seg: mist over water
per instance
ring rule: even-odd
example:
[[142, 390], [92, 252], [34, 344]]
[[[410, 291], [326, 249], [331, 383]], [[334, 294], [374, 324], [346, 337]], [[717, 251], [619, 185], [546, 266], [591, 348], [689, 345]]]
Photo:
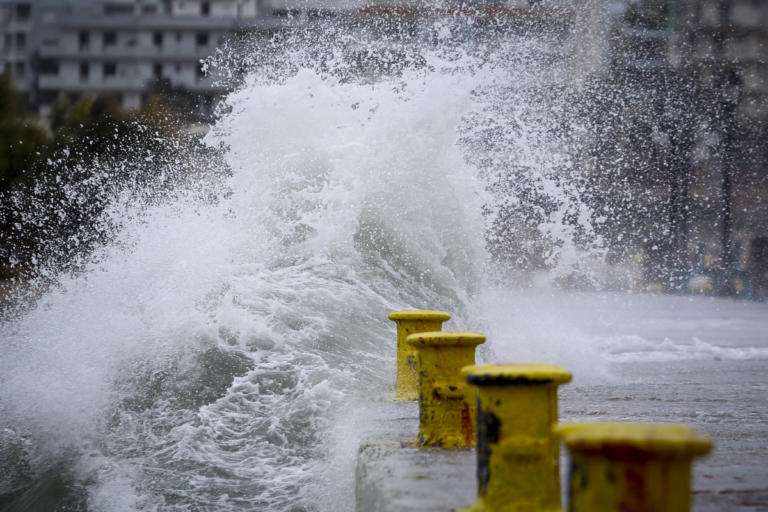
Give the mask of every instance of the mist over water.
[[[573, 64], [560, 53], [578, 34], [552, 41], [503, 30], [474, 47], [459, 37], [474, 21], [472, 16], [427, 26], [428, 37], [399, 34], [374, 46], [364, 29], [344, 40], [337, 25], [295, 36], [253, 59], [239, 86], [220, 106], [221, 116], [203, 142], [220, 153], [224, 167], [216, 180], [203, 180], [157, 202], [119, 202], [107, 212], [120, 227], [78, 274], [64, 274], [30, 309], [3, 323], [0, 397], [0, 494], [30, 500], [48, 493], [62, 507], [61, 495], [77, 510], [351, 510], [353, 502], [354, 459], [370, 402], [388, 399], [393, 390], [395, 336], [386, 314], [393, 309], [446, 309], [454, 315], [447, 328], [486, 330], [490, 340], [480, 357], [488, 359], [543, 359], [568, 366], [582, 382], [611, 378], [610, 363], [627, 355], [624, 349], [612, 349], [612, 334], [596, 334], [577, 320], [560, 314], [558, 294], [513, 292], [501, 285], [505, 260], [525, 270], [539, 254], [553, 270], [547, 279], [564, 275], [601, 252], [588, 209], [579, 200], [579, 179], [570, 156], [578, 142], [567, 100], [579, 91], [569, 85]], [[520, 233], [499, 235], [499, 219], [528, 218]], [[528, 240], [528, 249], [493, 259], [511, 240]], [[355, 45], [366, 48], [371, 61], [361, 61]]]
[[441, 60], [439, 69], [419, 69], [369, 82], [347, 80], [313, 69], [295, 69], [274, 81], [254, 72], [226, 101], [226, 111], [204, 142], [222, 152], [230, 177], [217, 184], [219, 201], [207, 202], [192, 192], [153, 204], [123, 204], [109, 212], [123, 226], [78, 275], [65, 275], [27, 312], [4, 324], [0, 401], [5, 461], [0, 491], [62, 501], [54, 486], [26, 488], [35, 482], [62, 481], [75, 508], [119, 510], [265, 509], [269, 510], [342, 509], [351, 506], [354, 442], [340, 448], [336, 426], [356, 401], [385, 398], [392, 389], [393, 339], [386, 312], [398, 308], [431, 307], [447, 309], [466, 319], [486, 263], [483, 235], [484, 184], [457, 144], [458, 128], [471, 104], [470, 92], [480, 78], [460, 71], [459, 64]]

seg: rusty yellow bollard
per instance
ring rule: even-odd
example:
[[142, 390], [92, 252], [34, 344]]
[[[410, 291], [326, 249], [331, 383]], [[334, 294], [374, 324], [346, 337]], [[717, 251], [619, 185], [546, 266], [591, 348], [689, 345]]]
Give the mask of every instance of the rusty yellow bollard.
[[559, 443], [552, 430], [558, 419], [557, 386], [570, 381], [573, 376], [561, 366], [532, 363], [508, 363], [466, 367], [461, 371], [469, 383], [477, 387], [478, 412], [477, 429], [477, 466], [478, 494], [477, 501], [468, 510], [476, 512], [555, 512], [560, 510]]
[[404, 342], [408, 335], [422, 332], [441, 331], [442, 323], [450, 319], [450, 314], [442, 311], [424, 310], [408, 310], [404, 311], [394, 311], [389, 314], [389, 319], [395, 321], [397, 326], [397, 367], [395, 400], [418, 400], [418, 370], [416, 350]]
[[691, 504], [691, 469], [693, 458], [707, 454], [711, 449], [711, 441], [688, 426], [672, 424], [612, 423], [559, 424], [554, 430], [563, 440], [570, 453], [569, 484], [570, 512], [689, 512]]
[[476, 346], [485, 342], [485, 336], [477, 332], [449, 331], [419, 333], [408, 336], [406, 342], [417, 350], [419, 374], [419, 435], [414, 444], [425, 447], [434, 446], [447, 448], [475, 446], [476, 403], [473, 389], [466, 383], [461, 374], [461, 367], [474, 364]]

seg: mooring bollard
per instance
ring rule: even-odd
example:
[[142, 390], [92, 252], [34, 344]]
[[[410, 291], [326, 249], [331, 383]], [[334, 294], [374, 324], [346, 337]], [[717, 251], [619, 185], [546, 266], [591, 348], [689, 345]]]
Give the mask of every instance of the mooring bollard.
[[395, 400], [418, 400], [418, 369], [416, 349], [407, 344], [405, 340], [411, 334], [423, 332], [441, 331], [442, 323], [450, 319], [450, 314], [442, 311], [424, 310], [408, 310], [404, 311], [394, 311], [389, 314], [389, 319], [395, 321], [397, 326], [397, 367]]
[[570, 381], [573, 376], [561, 366], [532, 363], [509, 363], [466, 367], [461, 371], [469, 383], [477, 387], [477, 469], [478, 491], [477, 502], [466, 510], [478, 512], [554, 512], [560, 509], [559, 443], [552, 430], [558, 419], [557, 386]]
[[447, 332], [429, 332], [414, 334], [407, 337], [406, 342], [417, 350], [419, 374], [419, 434], [414, 444], [423, 447], [436, 446], [446, 448], [475, 446], [475, 438], [476, 405], [473, 389], [462, 379], [461, 368], [475, 363], [475, 348], [485, 342], [485, 336], [475, 332], [449, 331]]
[[691, 469], [693, 458], [706, 454], [712, 449], [711, 441], [688, 426], [672, 424], [610, 423], [559, 424], [554, 430], [563, 440], [570, 453], [569, 481], [570, 511], [575, 512], [689, 512], [691, 504]]

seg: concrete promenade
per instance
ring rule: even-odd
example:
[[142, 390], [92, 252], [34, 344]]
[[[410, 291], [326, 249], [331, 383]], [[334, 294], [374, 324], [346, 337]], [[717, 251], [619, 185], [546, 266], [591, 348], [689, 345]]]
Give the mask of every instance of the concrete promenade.
[[382, 402], [376, 423], [377, 427], [361, 445], [358, 457], [356, 475], [356, 511], [361, 512], [373, 512], [448, 511], [469, 505], [474, 502], [476, 495], [476, 457], [474, 448], [441, 449], [437, 448], [415, 448], [407, 446], [407, 441], [416, 437], [418, 430], [418, 404], [414, 402], [392, 402]]

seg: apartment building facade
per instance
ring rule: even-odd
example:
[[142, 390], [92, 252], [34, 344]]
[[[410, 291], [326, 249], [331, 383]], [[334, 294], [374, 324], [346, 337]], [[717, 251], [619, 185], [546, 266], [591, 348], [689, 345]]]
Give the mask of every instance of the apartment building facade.
[[150, 92], [152, 85], [162, 82], [173, 89], [185, 91], [198, 97], [202, 108], [211, 103], [212, 97], [220, 91], [210, 76], [205, 75], [201, 61], [210, 55], [234, 32], [257, 31], [267, 34], [287, 27], [285, 18], [273, 16], [270, 8], [261, 0], [174, 0], [170, 1], [134, 0], [90, 2], [79, 0], [41, 0], [24, 2], [0, 0], [0, 26], [2, 30], [0, 53], [0, 70], [11, 74], [20, 90], [42, 115], [48, 115], [59, 96], [79, 97], [107, 92], [119, 96], [125, 108], [137, 108]]
[[674, 67], [687, 69], [698, 76], [705, 85], [713, 89], [723, 72], [731, 72], [737, 75], [740, 95], [737, 110], [739, 115], [756, 120], [768, 120], [768, 2], [760, 0], [685, 0], [679, 2], [675, 30], [670, 40], [670, 62]]

